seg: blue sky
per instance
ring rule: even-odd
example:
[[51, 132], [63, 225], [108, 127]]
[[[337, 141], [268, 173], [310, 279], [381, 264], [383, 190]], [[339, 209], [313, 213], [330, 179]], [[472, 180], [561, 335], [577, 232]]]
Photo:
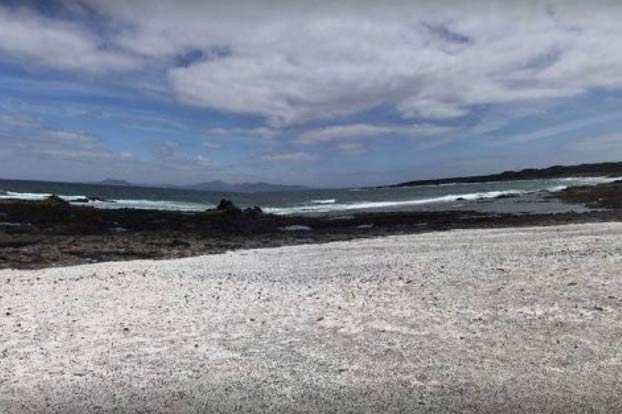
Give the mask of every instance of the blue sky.
[[413, 179], [497, 172], [502, 170], [557, 164], [622, 160], [622, 50], [616, 46], [622, 36], [622, 7], [614, 2], [597, 1], [588, 7], [573, 1], [509, 2], [409, 2], [323, 1], [312, 4], [280, 1], [250, 2], [77, 0], [73, 1], [0, 1], [0, 178], [90, 181], [111, 177], [143, 183], [184, 184], [220, 179], [232, 182], [263, 181], [324, 187], [386, 184]]

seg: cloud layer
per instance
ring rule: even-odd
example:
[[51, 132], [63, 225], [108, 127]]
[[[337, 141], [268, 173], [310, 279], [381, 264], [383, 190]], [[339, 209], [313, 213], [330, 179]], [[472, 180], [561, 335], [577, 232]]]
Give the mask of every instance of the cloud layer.
[[107, 46], [104, 39], [91, 32], [86, 28], [72, 22], [47, 18], [25, 9], [11, 9], [0, 6], [0, 56], [4, 61], [8, 58], [25, 64], [29, 66], [40, 65], [54, 69], [80, 72], [103, 73], [110, 71], [125, 71], [138, 68], [140, 62], [138, 58], [116, 48]]
[[531, 2], [479, 1], [466, 3], [395, 1], [376, 5], [372, 2], [326, 1], [304, 4], [280, 1], [264, 2], [203, 2], [153, 1], [85, 0], [82, 13], [107, 16], [109, 24], [96, 33], [89, 28], [22, 9], [0, 8], [0, 50], [12, 57], [55, 68], [82, 71], [138, 70], [145, 61], [163, 70], [173, 93], [181, 102], [229, 111], [264, 115], [272, 125], [289, 125], [317, 119], [332, 118], [383, 105], [391, 105], [405, 117], [449, 118], [465, 115], [473, 105], [529, 100], [573, 95], [591, 88], [620, 88], [622, 84], [622, 49], [610, 46], [622, 38], [622, 26], [618, 24], [622, 6], [619, 2], [590, 2], [549, 1]]
[[332, 118], [383, 105], [393, 105], [404, 117], [447, 118], [464, 115], [474, 105], [568, 96], [593, 88], [619, 88], [622, 84], [622, 49], [610, 47], [622, 37], [619, 18], [622, 7], [619, 2], [594, 2], [588, 6], [583, 2], [555, 1], [528, 2], [484, 1], [464, 3], [450, 2], [387, 2], [380, 6], [370, 2], [326, 1], [303, 5], [277, 1], [267, 2], [218, 2], [138, 1], [92, 1], [89, 8], [117, 23], [99, 36], [80, 27], [23, 12], [1, 12], [2, 48], [13, 55], [33, 59], [52, 67], [80, 70], [115, 70], [136, 68], [143, 59], [163, 67], [175, 97], [188, 104], [266, 116], [272, 125], [289, 125], [317, 119]]
[[[231, 142], [240, 137], [257, 138], [261, 145], [239, 144], [239, 159], [267, 163], [306, 161], [308, 166], [334, 155], [347, 155], [349, 161], [373, 153], [374, 143], [383, 138], [410, 138], [448, 142], [456, 136], [480, 136], [504, 128], [531, 108], [546, 107], [546, 103], [591, 92], [622, 90], [622, 48], [616, 46], [622, 37], [622, 3], [618, 1], [582, 1], [562, 0], [511, 2], [503, 0], [449, 1], [409, 1], [325, 0], [310, 2], [233, 0], [229, 1], [128, 0], [59, 0], [46, 7], [0, 5], [0, 63], [18, 65], [34, 73], [52, 74], [66, 82], [126, 85], [130, 96], [135, 90], [175, 107], [219, 115], [227, 122], [205, 124], [198, 130], [208, 155], [192, 154], [178, 160], [180, 149], [167, 147], [165, 136], [150, 149], [155, 161], [177, 163], [185, 169], [191, 156], [194, 168], [218, 165], [218, 151], [233, 159]], [[88, 132], [73, 137], [40, 125], [36, 135], [19, 135], [26, 127], [17, 124], [30, 121], [14, 114], [1, 121], [12, 152], [18, 151], [19, 137], [38, 155], [72, 148], [75, 154], [120, 157]], [[519, 129], [502, 144], [535, 143], [545, 137], [576, 129], [590, 120], [578, 119], [575, 124], [564, 122], [528, 132]], [[165, 128], [153, 119], [145, 119], [130, 126], [156, 135]], [[186, 126], [167, 122], [167, 134], [188, 133]], [[503, 106], [505, 113], [484, 111]], [[46, 87], [50, 82], [41, 81], [36, 87]], [[231, 139], [226, 146], [217, 138]], [[379, 112], [386, 117], [367, 116]]]
[[133, 154], [126, 152], [115, 152], [105, 147], [99, 138], [87, 132], [62, 130], [49, 127], [38, 120], [14, 114], [0, 113], [0, 137], [5, 155], [18, 159], [31, 158], [43, 160], [48, 159], [59, 161], [78, 161], [85, 164], [97, 162], [123, 161], [133, 159]]

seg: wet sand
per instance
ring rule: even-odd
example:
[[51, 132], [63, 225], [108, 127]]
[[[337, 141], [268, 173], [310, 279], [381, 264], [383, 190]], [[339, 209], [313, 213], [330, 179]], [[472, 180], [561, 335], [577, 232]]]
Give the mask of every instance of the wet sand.
[[168, 261], [132, 261], [24, 271], [0, 269], [0, 412], [9, 414], [119, 412], [172, 413], [225, 412], [490, 412], [622, 412], [622, 223], [603, 223], [545, 227], [484, 230], [460, 230], [234, 252]]

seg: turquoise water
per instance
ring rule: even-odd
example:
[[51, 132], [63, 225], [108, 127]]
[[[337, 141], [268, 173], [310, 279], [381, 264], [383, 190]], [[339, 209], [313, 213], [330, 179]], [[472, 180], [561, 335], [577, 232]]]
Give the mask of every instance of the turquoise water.
[[70, 202], [86, 197], [97, 197], [108, 201], [90, 201], [87, 205], [98, 208], [124, 208], [199, 211], [215, 207], [222, 198], [232, 199], [240, 207], [259, 206], [267, 212], [278, 214], [317, 214], [371, 211], [417, 210], [424, 209], [467, 208], [479, 205], [486, 201], [492, 201], [503, 195], [513, 195], [517, 197], [504, 199], [502, 203], [505, 207], [515, 205], [517, 209], [524, 209], [519, 200], [534, 200], [544, 191], [558, 191], [569, 186], [590, 185], [613, 181], [620, 178], [594, 177], [572, 178], [460, 184], [450, 184], [395, 188], [369, 188], [327, 189], [249, 194], [208, 192], [190, 190], [144, 187], [125, 187], [84, 184], [30, 181], [0, 180], [0, 198], [41, 199], [55, 193]]

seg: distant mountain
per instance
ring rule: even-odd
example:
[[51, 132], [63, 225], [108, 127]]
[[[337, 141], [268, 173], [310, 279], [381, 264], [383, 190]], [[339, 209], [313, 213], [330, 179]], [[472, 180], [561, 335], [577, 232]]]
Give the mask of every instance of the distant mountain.
[[233, 184], [224, 182], [219, 180], [206, 182], [188, 186], [184, 186], [180, 188], [191, 189], [201, 191], [228, 192], [253, 193], [266, 192], [289, 191], [298, 191], [307, 190], [308, 188], [303, 186], [285, 185], [274, 184], [262, 182]]
[[233, 184], [218, 180], [195, 184], [187, 185], [158, 185], [136, 184], [124, 180], [108, 178], [92, 184], [100, 185], [115, 186], [148, 187], [158, 188], [181, 189], [200, 191], [225, 192], [253, 193], [287, 191], [300, 191], [309, 189], [308, 187], [291, 185], [282, 185], [263, 182]]
[[137, 185], [124, 180], [114, 179], [112, 179], [108, 178], [103, 180], [96, 183], [94, 184], [113, 186], [135, 186]]
[[410, 181], [390, 186], [388, 187], [409, 187], [425, 185], [432, 185], [456, 183], [478, 183], [492, 181], [510, 181], [519, 180], [542, 179], [597, 176], [622, 176], [622, 162], [607, 162], [605, 163], [586, 164], [567, 166], [555, 166], [544, 168], [531, 168], [518, 171], [507, 171], [497, 174], [474, 176]]

